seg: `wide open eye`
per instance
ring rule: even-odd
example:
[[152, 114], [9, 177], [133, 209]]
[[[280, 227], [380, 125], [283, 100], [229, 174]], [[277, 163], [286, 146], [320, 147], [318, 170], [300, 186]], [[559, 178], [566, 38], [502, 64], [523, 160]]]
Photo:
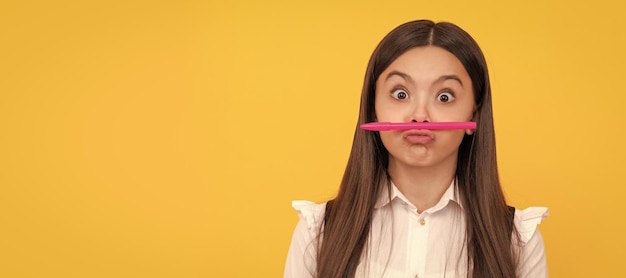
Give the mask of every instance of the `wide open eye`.
[[394, 89], [392, 93], [392, 97], [399, 100], [407, 99], [408, 97], [408, 93], [403, 89]]
[[441, 91], [437, 96], [437, 100], [445, 103], [453, 101], [455, 98], [453, 94], [451, 92], [447, 91]]

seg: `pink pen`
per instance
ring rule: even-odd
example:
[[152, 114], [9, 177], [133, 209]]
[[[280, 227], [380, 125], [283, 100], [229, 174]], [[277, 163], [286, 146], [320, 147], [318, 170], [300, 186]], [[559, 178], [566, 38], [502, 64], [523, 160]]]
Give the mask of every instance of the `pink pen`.
[[458, 129], [476, 129], [476, 122], [415, 122], [403, 123], [381, 122], [371, 122], [373, 123], [361, 124], [361, 129], [372, 131], [404, 130], [419, 129], [435, 130]]

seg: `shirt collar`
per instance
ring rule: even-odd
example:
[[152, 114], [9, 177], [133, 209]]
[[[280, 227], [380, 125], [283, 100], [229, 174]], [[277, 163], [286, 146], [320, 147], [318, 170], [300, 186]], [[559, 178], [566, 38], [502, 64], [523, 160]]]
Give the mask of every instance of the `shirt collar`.
[[[458, 194], [456, 184], [456, 180], [453, 180], [444, 193], [438, 203], [426, 211], [436, 211], [441, 209], [445, 207], [450, 201], [457, 203], [462, 209], [463, 207], [458, 197]], [[376, 209], [380, 208], [389, 204], [396, 199], [403, 201], [410, 204], [409, 200], [402, 193], [393, 182], [389, 182], [391, 183], [391, 192], [384, 190], [378, 199], [375, 207]]]

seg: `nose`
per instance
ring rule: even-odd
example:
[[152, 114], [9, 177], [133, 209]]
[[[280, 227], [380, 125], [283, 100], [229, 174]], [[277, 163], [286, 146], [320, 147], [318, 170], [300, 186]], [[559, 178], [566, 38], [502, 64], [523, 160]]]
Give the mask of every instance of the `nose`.
[[428, 112], [428, 108], [425, 102], [421, 100], [421, 102], [415, 104], [412, 110], [410, 117], [410, 121], [413, 122], [428, 122], [431, 120]]

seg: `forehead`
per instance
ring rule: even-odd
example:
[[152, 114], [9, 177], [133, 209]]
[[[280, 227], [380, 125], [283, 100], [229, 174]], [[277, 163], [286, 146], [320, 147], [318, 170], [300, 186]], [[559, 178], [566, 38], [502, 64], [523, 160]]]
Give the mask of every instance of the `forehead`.
[[378, 79], [386, 79], [388, 74], [394, 71], [398, 71], [406, 74], [417, 80], [427, 81], [431, 79], [436, 79], [443, 75], [455, 75], [467, 81], [471, 81], [469, 75], [460, 61], [455, 55], [442, 48], [434, 46], [426, 46], [422, 47], [417, 47], [410, 49], [402, 54], [388, 66]]

